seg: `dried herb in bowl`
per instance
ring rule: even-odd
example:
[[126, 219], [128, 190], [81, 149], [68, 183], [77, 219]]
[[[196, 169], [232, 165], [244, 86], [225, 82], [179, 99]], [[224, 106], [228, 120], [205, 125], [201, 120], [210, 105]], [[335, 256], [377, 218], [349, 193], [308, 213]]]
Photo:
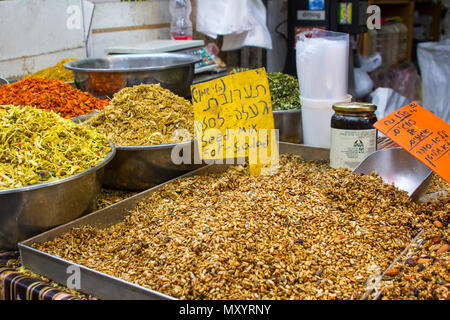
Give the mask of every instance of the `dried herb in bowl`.
[[51, 181], [66, 177], [89, 169], [101, 162], [111, 150], [109, 143], [104, 136], [90, 129], [76, 124], [69, 120], [65, 120], [53, 112], [49, 112], [31, 107], [10, 106], [0, 106], [0, 124], [1, 128], [0, 137], [0, 189], [18, 188]]
[[270, 92], [271, 92], [273, 110], [295, 110], [301, 108], [299, 87], [298, 80], [294, 77], [290, 75], [281, 73], [269, 73], [268, 75]]
[[181, 140], [173, 140], [172, 137], [173, 132], [178, 129], [186, 129], [193, 137], [193, 109], [191, 103], [187, 100], [174, 94], [169, 90], [163, 88], [158, 84], [142, 84], [135, 86], [125, 88], [115, 94], [111, 100], [110, 105], [84, 122], [84, 124], [106, 135], [114, 144], [119, 146], [132, 145], [155, 145], [179, 142]]
[[[274, 111], [287, 110], [296, 110], [301, 108], [300, 95], [298, 81], [296, 77], [286, 74], [278, 72], [274, 73], [269, 73], [267, 74], [271, 96], [272, 102], [272, 107]], [[237, 68], [232, 70], [232, 74], [246, 71], [251, 69], [243, 68]]]

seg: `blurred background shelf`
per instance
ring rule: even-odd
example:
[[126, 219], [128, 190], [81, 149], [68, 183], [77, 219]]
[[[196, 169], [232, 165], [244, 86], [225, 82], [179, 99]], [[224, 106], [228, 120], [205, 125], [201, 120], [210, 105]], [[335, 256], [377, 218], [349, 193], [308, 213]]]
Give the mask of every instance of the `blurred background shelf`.
[[[403, 24], [407, 26], [407, 53], [406, 58], [394, 64], [406, 62], [410, 62], [412, 57], [413, 30], [414, 26], [414, 15], [415, 1], [411, 0], [368, 0], [369, 5], [376, 5], [380, 6], [381, 12], [381, 17], [385, 19], [396, 17], [400, 19]], [[359, 45], [359, 51], [362, 55], [367, 56], [371, 55], [374, 51], [371, 47], [370, 33], [368, 32], [362, 35]], [[382, 28], [387, 27], [384, 24]]]

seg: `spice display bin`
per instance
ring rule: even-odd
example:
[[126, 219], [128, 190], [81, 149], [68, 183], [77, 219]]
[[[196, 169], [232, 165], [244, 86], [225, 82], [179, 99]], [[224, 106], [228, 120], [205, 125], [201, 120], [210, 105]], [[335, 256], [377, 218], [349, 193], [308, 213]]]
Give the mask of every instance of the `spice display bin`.
[[[92, 213], [66, 224], [19, 243], [19, 248], [22, 265], [29, 270], [66, 286], [68, 275], [67, 271], [70, 266], [77, 266], [80, 271], [80, 291], [94, 296], [101, 299], [175, 299], [162, 293], [152, 290], [137, 285], [78, 264], [60, 258], [30, 247], [35, 243], [40, 243], [51, 240], [57, 237], [73, 228], [89, 225], [101, 228], [105, 228], [121, 221], [136, 204], [152, 193], [157, 191], [167, 184], [174, 180], [173, 179], [101, 210]], [[280, 153], [300, 155], [307, 161], [320, 160], [329, 160], [329, 149], [313, 147], [296, 144], [280, 142]], [[225, 172], [230, 165], [209, 165], [190, 172], [175, 179], [210, 173], [216, 173]]]
[[[116, 146], [116, 154], [114, 158], [104, 169], [104, 178], [102, 182], [102, 187], [113, 189], [135, 191], [143, 191], [189, 172], [202, 167], [202, 164], [194, 164], [194, 160], [195, 146], [193, 140], [172, 144], [133, 146]], [[183, 150], [190, 150], [190, 164], [174, 164], [171, 159], [172, 151], [176, 145]]]
[[104, 171], [104, 167], [113, 159], [116, 153], [114, 145], [110, 143], [111, 151], [99, 164], [89, 169], [62, 179], [20, 188], [0, 190], [0, 247], [15, 249], [20, 241], [77, 218], [88, 212], [91, 212], [95, 203], [95, 199], [99, 192]]
[[[142, 192], [108, 207], [97, 211], [71, 222], [19, 243], [20, 254], [23, 266], [27, 269], [59, 283], [65, 285], [69, 276], [67, 271], [70, 266], [75, 266], [79, 268], [80, 276], [80, 291], [100, 299], [176, 299], [173, 297], [144, 287], [72, 262], [30, 247], [36, 243], [42, 243], [53, 239], [72, 229], [89, 225], [102, 229], [122, 221], [129, 211], [135, 208], [136, 204], [173, 181], [187, 177], [224, 172], [228, 169], [230, 165], [209, 165], [198, 169]], [[329, 149], [308, 146], [290, 143], [280, 142], [280, 154], [290, 154], [302, 156], [307, 161], [322, 160], [329, 160]], [[389, 258], [389, 266], [380, 273], [374, 273], [379, 281], [394, 264], [405, 260], [411, 251], [421, 238], [421, 232], [409, 242], [405, 249], [394, 258]], [[359, 299], [378, 299], [382, 288], [373, 287], [376, 289], [368, 289], [364, 295], [355, 297]], [[369, 283], [370, 278], [364, 279], [365, 283]]]

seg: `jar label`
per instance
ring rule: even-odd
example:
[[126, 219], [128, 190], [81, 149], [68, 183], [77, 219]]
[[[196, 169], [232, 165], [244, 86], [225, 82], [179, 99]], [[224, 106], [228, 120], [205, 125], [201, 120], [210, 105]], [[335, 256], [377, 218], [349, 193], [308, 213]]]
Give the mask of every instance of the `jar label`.
[[355, 169], [368, 155], [376, 151], [377, 129], [357, 130], [348, 130], [331, 128], [330, 166], [333, 168], [347, 168], [351, 170]]

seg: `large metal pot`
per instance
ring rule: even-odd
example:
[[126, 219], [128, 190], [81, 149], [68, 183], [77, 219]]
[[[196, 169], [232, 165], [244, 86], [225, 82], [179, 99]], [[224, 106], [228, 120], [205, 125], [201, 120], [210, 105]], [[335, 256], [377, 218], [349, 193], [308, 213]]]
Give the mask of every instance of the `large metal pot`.
[[303, 143], [302, 115], [300, 108], [299, 110], [289, 110], [273, 111], [275, 129], [279, 129], [279, 140], [285, 142], [297, 143], [299, 144]]
[[114, 145], [110, 143], [111, 151], [102, 162], [87, 170], [65, 178], [45, 183], [19, 188], [0, 190], [0, 247], [15, 249], [18, 242], [75, 219], [93, 210], [97, 196], [100, 191], [102, 174], [104, 166], [113, 159], [116, 151]]
[[[193, 170], [200, 168], [203, 164], [194, 164], [194, 144], [192, 140], [175, 144], [132, 146], [116, 146], [116, 155], [112, 161], [105, 167], [105, 172], [103, 182], [103, 187], [124, 190], [140, 191], [148, 189]], [[172, 160], [172, 149], [176, 146], [180, 148], [186, 147], [190, 152], [190, 164], [175, 164]]]
[[154, 84], [159, 83], [162, 87], [170, 90], [179, 96], [186, 97], [190, 96], [190, 87], [194, 77], [195, 63], [201, 61], [201, 57], [171, 53], [162, 53], [158, 54], [142, 54], [112, 55], [100, 58], [88, 58], [68, 62], [64, 64], [65, 68], [73, 71], [75, 84], [81, 91], [86, 91], [99, 98], [111, 98], [113, 94], [126, 87], [142, 84]]

